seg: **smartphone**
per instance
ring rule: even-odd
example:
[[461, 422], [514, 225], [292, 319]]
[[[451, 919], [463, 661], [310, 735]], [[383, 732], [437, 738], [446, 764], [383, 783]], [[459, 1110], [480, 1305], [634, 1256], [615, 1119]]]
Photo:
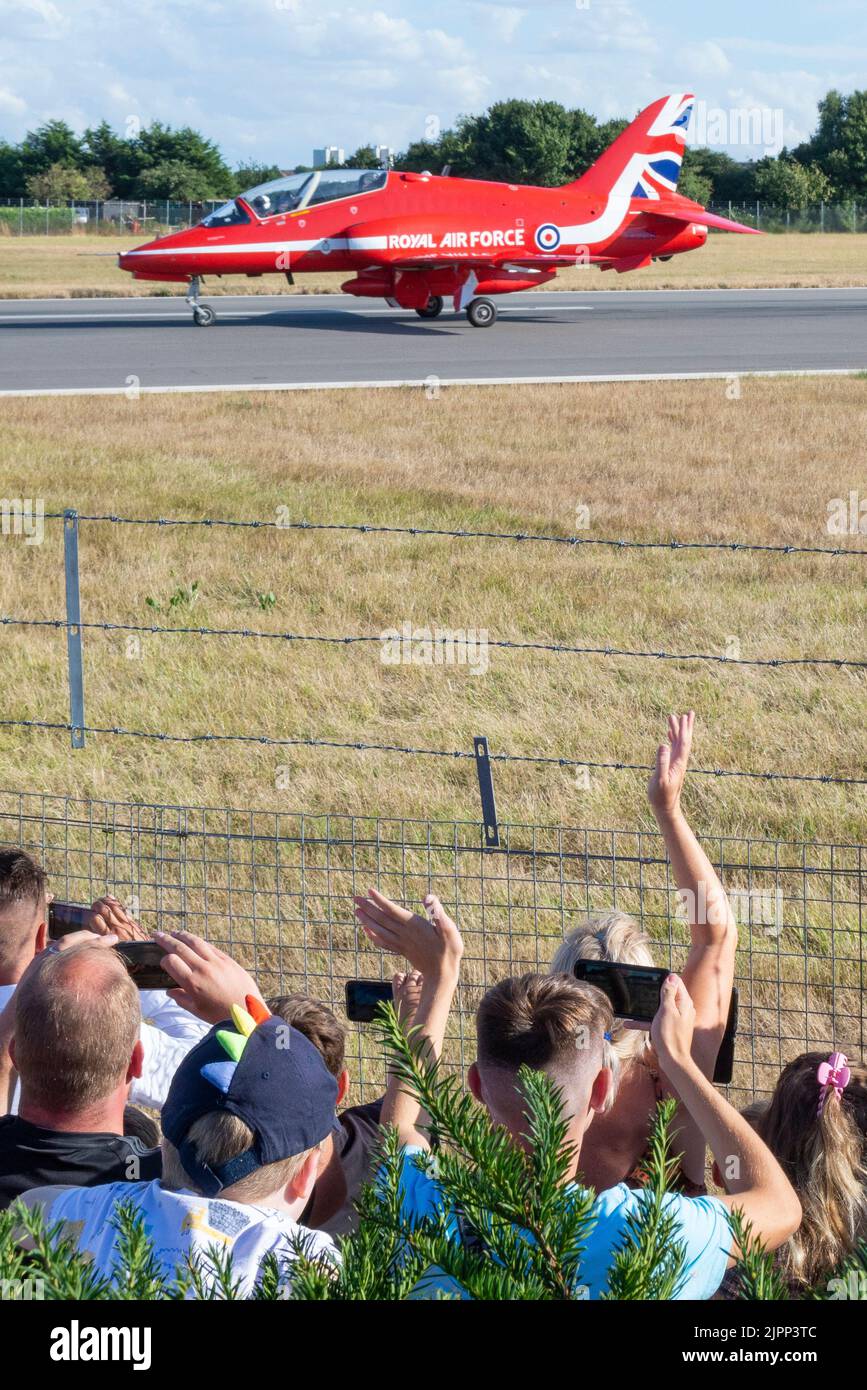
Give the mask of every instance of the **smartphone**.
[[90, 928], [91, 917], [92, 913], [91, 908], [87, 906], [57, 901], [52, 901], [48, 907], [48, 919], [49, 939], [56, 940], [72, 933]]
[[356, 979], [347, 981], [345, 987], [345, 1009], [347, 1017], [352, 1022], [366, 1023], [373, 1022], [380, 1004], [393, 1001], [393, 985], [386, 981]]
[[164, 952], [156, 942], [150, 941], [118, 942], [112, 949], [122, 956], [135, 985], [140, 990], [165, 990], [177, 987], [177, 983], [162, 967]]
[[577, 960], [574, 966], [574, 974], [576, 978], [598, 987], [609, 998], [615, 1017], [648, 1024], [653, 1019], [659, 1009], [661, 987], [671, 971], [667, 969], [593, 960]]
[[731, 1083], [733, 1075], [735, 1042], [737, 1033], [739, 997], [737, 987], [733, 987], [726, 1027], [717, 1057], [713, 1077], [714, 1083], [727, 1085]]

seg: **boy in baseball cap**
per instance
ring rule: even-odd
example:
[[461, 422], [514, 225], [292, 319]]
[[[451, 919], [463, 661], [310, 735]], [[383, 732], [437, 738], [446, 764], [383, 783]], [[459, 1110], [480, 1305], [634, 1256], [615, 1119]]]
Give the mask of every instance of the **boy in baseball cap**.
[[129, 1202], [142, 1217], [164, 1275], [169, 1278], [191, 1258], [198, 1263], [208, 1284], [213, 1270], [213, 1250], [231, 1254], [233, 1277], [249, 1295], [260, 1274], [264, 1256], [273, 1252], [283, 1268], [291, 1264], [300, 1242], [311, 1257], [338, 1256], [332, 1239], [321, 1232], [308, 1230], [298, 1222], [321, 1169], [329, 1162], [338, 1087], [316, 1047], [302, 1034], [269, 1013], [260, 999], [247, 995], [244, 1008], [232, 1006], [232, 1025], [216, 1025], [188, 1055], [176, 1072], [162, 1114], [163, 1178], [139, 1184], [133, 1171], [129, 1181], [90, 1188], [60, 1187], [33, 1189], [27, 1196], [27, 1205], [44, 1205], [47, 1222], [72, 1223], [80, 1251], [89, 1253], [100, 1273], [110, 1274], [116, 1247], [116, 1233], [111, 1219], [118, 1201]]

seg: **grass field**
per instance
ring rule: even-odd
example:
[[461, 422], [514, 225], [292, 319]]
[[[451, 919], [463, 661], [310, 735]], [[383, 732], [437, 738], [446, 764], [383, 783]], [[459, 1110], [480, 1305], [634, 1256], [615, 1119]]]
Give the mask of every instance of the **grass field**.
[[[602, 387], [447, 389], [434, 401], [419, 392], [8, 401], [3, 404], [4, 492], [83, 512], [273, 519], [280, 505], [295, 519], [574, 533], [578, 506], [591, 510], [587, 537], [681, 538], [827, 546], [827, 504], [863, 483], [864, 381], [745, 382], [740, 401], [727, 400], [724, 382]], [[84, 620], [239, 628], [328, 635], [375, 634], [402, 625], [487, 630], [491, 639], [721, 654], [738, 644], [744, 658], [865, 657], [864, 565], [860, 559], [700, 552], [642, 551], [315, 532], [141, 528], [83, 522], [80, 538]], [[182, 733], [215, 731], [471, 749], [473, 734], [487, 734], [493, 751], [648, 763], [669, 709], [696, 707], [700, 720], [696, 759], [702, 766], [863, 777], [867, 759], [864, 671], [806, 668], [780, 669], [491, 649], [489, 669], [382, 665], [378, 643], [346, 646], [235, 638], [146, 636], [137, 656], [123, 634], [84, 634], [88, 723]], [[157, 746], [97, 735], [78, 753], [61, 734], [0, 731], [5, 786], [164, 802], [477, 818], [473, 763], [313, 749]], [[693, 778], [688, 802], [699, 823], [722, 833], [863, 841], [866, 798], [859, 789]], [[649, 823], [640, 773], [593, 772], [586, 788], [568, 768], [501, 765], [495, 770], [501, 819], [615, 827]], [[3, 717], [68, 719], [63, 633], [7, 627], [2, 634]], [[43, 546], [0, 538], [2, 615], [52, 618], [64, 613], [61, 526], [49, 521]]]
[[[867, 234], [784, 234], [756, 237], [714, 234], [700, 251], [676, 257], [673, 261], [630, 274], [602, 273], [593, 267], [564, 271], [552, 285], [564, 289], [643, 289], [861, 286], [867, 283]], [[0, 297], [70, 297], [148, 295], [156, 293], [184, 293], [183, 288], [136, 280], [116, 267], [115, 253], [141, 244], [145, 237], [76, 235], [0, 239]], [[333, 293], [348, 276], [344, 273], [300, 277], [293, 292], [281, 277], [208, 279], [207, 295], [247, 293]]]
[[[147, 516], [275, 518], [278, 506], [298, 520], [575, 534], [578, 507], [589, 507], [587, 536], [864, 547], [862, 538], [827, 535], [828, 501], [863, 487], [864, 381], [834, 380], [744, 382], [741, 400], [728, 400], [724, 383], [537, 388], [447, 389], [434, 399], [409, 391], [4, 401], [4, 492], [45, 499], [46, 509]], [[80, 805], [46, 831], [37, 803], [0, 795], [3, 837], [34, 836], [54, 881], [78, 902], [103, 889], [140, 893], [145, 921], [184, 919], [255, 966], [263, 988], [307, 988], [338, 1005], [344, 977], [380, 974], [381, 957], [357, 942], [350, 895], [374, 880], [411, 902], [432, 883], [457, 908], [468, 951], [447, 1056], [470, 1060], [473, 1007], [482, 985], [511, 971], [544, 966], [562, 932], [590, 907], [617, 905], [640, 916], [674, 966], [683, 966], [685, 929], [674, 922], [663, 862], [645, 871], [627, 856], [661, 852], [654, 840], [517, 831], [511, 843], [554, 853], [485, 857], [426, 846], [424, 825], [401, 835], [359, 825], [360, 848], [345, 822], [283, 818], [279, 840], [264, 810], [479, 821], [480, 811], [472, 761], [250, 744], [174, 745], [96, 735], [74, 752], [66, 734], [0, 729], [1, 787], [103, 799], [248, 809], [187, 819], [183, 843], [141, 827], [164, 824], [157, 811], [100, 830], [101, 809]], [[356, 636], [401, 626], [487, 629], [491, 639], [721, 654], [739, 644], [742, 657], [865, 656], [864, 562], [859, 558], [613, 549], [332, 532], [136, 527], [82, 522], [80, 545], [84, 620]], [[125, 633], [84, 632], [88, 723], [178, 733], [249, 733], [470, 750], [474, 733], [488, 735], [492, 751], [647, 764], [671, 709], [696, 707], [698, 766], [863, 777], [867, 761], [864, 671], [771, 668], [491, 649], [489, 669], [382, 665], [379, 645], [288, 643], [259, 638], [147, 635], [138, 649]], [[772, 1087], [783, 1061], [808, 1046], [863, 1050], [861, 895], [857, 850], [750, 847], [737, 842], [726, 851], [758, 887], [785, 894], [783, 937], [747, 923], [740, 928], [741, 1033], [734, 1087], [739, 1100]], [[714, 856], [724, 835], [864, 843], [866, 797], [863, 789], [691, 777], [686, 807]], [[642, 773], [495, 764], [500, 820], [597, 828], [651, 829]], [[2, 627], [0, 718], [68, 720], [63, 630]], [[42, 546], [0, 536], [0, 617], [59, 618], [64, 612], [61, 526], [49, 521]], [[381, 1081], [374, 1043], [354, 1029], [352, 1070], [371, 1099]]]

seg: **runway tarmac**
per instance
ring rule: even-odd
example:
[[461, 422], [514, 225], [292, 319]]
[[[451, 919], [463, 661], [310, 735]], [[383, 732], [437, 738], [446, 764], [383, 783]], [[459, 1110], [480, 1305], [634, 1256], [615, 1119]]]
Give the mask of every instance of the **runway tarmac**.
[[201, 296], [217, 310], [217, 324], [196, 328], [184, 300], [172, 297], [132, 299], [0, 300], [0, 394], [106, 394], [174, 390], [281, 389], [538, 381], [608, 380], [774, 373], [839, 373], [867, 370], [867, 287], [858, 289], [535, 292], [499, 298], [500, 319], [491, 329], [477, 329], [447, 309], [437, 321], [345, 295]]

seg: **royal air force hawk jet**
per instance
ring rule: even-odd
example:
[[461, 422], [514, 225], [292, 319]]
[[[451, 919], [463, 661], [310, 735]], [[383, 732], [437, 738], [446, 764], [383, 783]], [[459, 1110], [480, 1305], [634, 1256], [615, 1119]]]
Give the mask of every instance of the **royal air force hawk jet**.
[[716, 216], [677, 192], [693, 98], [680, 93], [662, 98], [642, 112], [582, 177], [561, 187], [547, 188], [392, 170], [327, 169], [285, 177], [257, 186], [212, 212], [199, 224], [119, 255], [119, 265], [138, 279], [188, 282], [194, 321], [202, 326], [214, 323], [214, 309], [198, 302], [202, 276], [284, 274], [292, 284], [295, 276], [326, 271], [353, 272], [341, 289], [354, 296], [386, 299], [389, 304], [433, 320], [448, 301], [476, 327], [490, 327], [498, 315], [492, 296], [536, 288], [553, 280], [559, 268], [589, 263], [624, 273], [705, 245], [709, 227], [747, 234], [754, 229]]

